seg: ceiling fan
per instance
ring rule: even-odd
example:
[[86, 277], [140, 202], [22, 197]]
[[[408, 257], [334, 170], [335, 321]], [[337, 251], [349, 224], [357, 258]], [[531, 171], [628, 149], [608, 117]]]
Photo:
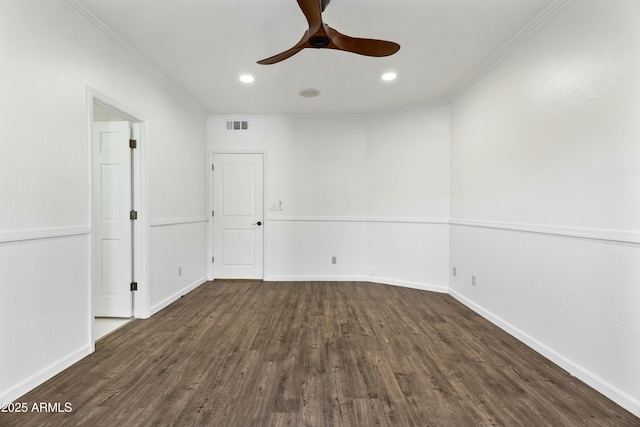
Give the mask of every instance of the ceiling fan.
[[297, 0], [297, 1], [309, 24], [309, 28], [298, 43], [288, 50], [276, 55], [257, 62], [264, 65], [274, 64], [284, 60], [296, 54], [306, 48], [314, 48], [318, 49], [325, 48], [345, 51], [367, 56], [378, 57], [382, 57], [391, 55], [395, 53], [400, 49], [400, 45], [393, 42], [373, 39], [355, 38], [340, 33], [326, 24], [322, 20], [322, 13], [330, 2], [330, 0]]

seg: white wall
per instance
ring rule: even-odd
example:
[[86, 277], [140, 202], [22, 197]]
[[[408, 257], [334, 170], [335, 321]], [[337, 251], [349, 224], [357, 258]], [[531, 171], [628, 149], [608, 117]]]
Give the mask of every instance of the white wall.
[[449, 192], [450, 176], [449, 159], [450, 123], [448, 106], [416, 107], [410, 109], [376, 114], [367, 119], [367, 213], [369, 220], [367, 234], [367, 274], [369, 280], [433, 290], [444, 291], [448, 288], [449, 216]]
[[[451, 282], [451, 293], [635, 413], [640, 415], [640, 286], [640, 176], [640, 79], [640, 9], [636, 0], [577, 1], [452, 103], [450, 152], [448, 107], [418, 107], [366, 117], [250, 117], [249, 132], [226, 132], [222, 116], [208, 119], [208, 148], [214, 150], [266, 150], [266, 204], [283, 201], [283, 211], [267, 213], [266, 279], [362, 279], [443, 291]], [[6, 0], [0, 3], [0, 241], [0, 401], [10, 401], [90, 352], [89, 185], [86, 90], [88, 85], [148, 119], [148, 146], [151, 290], [151, 306], [155, 312], [205, 280], [206, 183], [204, 115], [167, 84], [156, 78], [62, 1]], [[457, 276], [449, 276], [451, 266], [457, 266]], [[471, 275], [478, 277], [476, 287], [470, 285]]]
[[[249, 131], [227, 131], [224, 120], [238, 117], [209, 117], [209, 150], [266, 150], [266, 206], [282, 201], [283, 211], [267, 212], [265, 279], [270, 280], [355, 280], [362, 279], [442, 291], [446, 290], [448, 261], [449, 115], [447, 107], [416, 107], [409, 110], [370, 116], [342, 116], [240, 117], [249, 120]], [[337, 256], [337, 264], [331, 264], [331, 256]]]
[[[451, 203], [451, 266], [457, 267], [457, 277], [451, 277], [451, 293], [507, 329], [580, 378], [636, 414], [640, 412], [640, 244], [640, 26], [640, 3], [634, 0], [585, 0], [573, 3], [554, 20], [509, 55], [502, 63], [456, 99], [452, 106], [452, 180]], [[476, 275], [477, 285], [471, 286], [471, 276]]]
[[[366, 213], [366, 139], [365, 120], [360, 116], [331, 117], [317, 116], [310, 117], [254, 116], [249, 118], [249, 131], [226, 131], [224, 117], [210, 117], [208, 129], [209, 149], [214, 150], [265, 150], [265, 196], [266, 206], [282, 201], [282, 211], [268, 212], [265, 223], [265, 280], [338, 280], [360, 276], [364, 270], [365, 250], [365, 228], [361, 222]], [[331, 264], [331, 256], [338, 256], [336, 265]]]
[[[206, 229], [206, 133], [205, 116], [182, 95], [147, 70], [63, 1], [5, 0], [0, 5], [0, 214], [0, 402], [11, 401], [89, 353], [92, 348], [90, 298], [90, 197], [87, 87], [109, 97], [147, 121], [149, 211], [140, 213], [148, 216], [154, 226], [150, 233], [150, 240], [174, 253], [150, 254], [151, 276], [156, 278], [168, 260], [175, 265], [185, 256], [206, 252], [204, 239], [182, 223], [197, 221], [204, 236]], [[175, 281], [159, 282], [152, 292], [158, 302], [175, 294], [178, 286], [189, 287], [175, 275]], [[206, 276], [206, 265], [201, 255], [187, 267], [188, 279], [195, 283]], [[172, 234], [165, 231], [172, 227], [178, 227]]]
[[155, 313], [176, 300], [205, 281], [207, 262], [207, 230], [206, 221], [195, 219], [191, 222], [179, 220], [175, 223], [169, 223], [157, 224], [153, 226], [150, 238], [150, 248], [152, 264], [151, 280], [152, 285], [150, 299], [151, 312]]

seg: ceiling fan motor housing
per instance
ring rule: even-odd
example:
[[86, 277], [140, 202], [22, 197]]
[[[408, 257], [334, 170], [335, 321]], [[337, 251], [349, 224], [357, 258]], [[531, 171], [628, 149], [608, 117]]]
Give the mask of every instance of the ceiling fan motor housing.
[[310, 45], [314, 48], [318, 48], [318, 49], [327, 47], [330, 43], [330, 39], [328, 37], [324, 36], [314, 36], [309, 39], [309, 41]]

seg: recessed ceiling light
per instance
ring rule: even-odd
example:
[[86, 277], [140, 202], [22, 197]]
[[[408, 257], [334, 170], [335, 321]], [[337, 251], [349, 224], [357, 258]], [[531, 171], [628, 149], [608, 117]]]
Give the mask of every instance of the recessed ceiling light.
[[396, 79], [397, 75], [397, 74], [393, 72], [389, 72], [384, 74], [383, 73], [382, 80], [387, 81], [391, 81]]
[[250, 83], [254, 82], [255, 79], [254, 78], [252, 75], [244, 74], [245, 75], [241, 75], [239, 79], [244, 83]]
[[321, 93], [318, 89], [310, 88], [306, 89], [304, 89], [299, 92], [299, 94], [300, 96], [309, 98], [312, 97], [316, 97], [320, 95]]

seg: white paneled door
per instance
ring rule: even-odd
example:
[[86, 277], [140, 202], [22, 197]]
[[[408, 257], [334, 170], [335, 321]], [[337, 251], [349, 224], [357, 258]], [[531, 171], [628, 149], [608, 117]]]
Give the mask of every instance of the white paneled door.
[[130, 214], [132, 204], [130, 131], [130, 122], [94, 122], [93, 127], [92, 199], [93, 265], [93, 308], [94, 316], [114, 317], [132, 317], [132, 294], [131, 290], [132, 268], [132, 229]]
[[263, 207], [263, 154], [224, 154], [214, 154], [213, 185], [213, 223], [214, 227], [213, 244], [214, 263], [213, 268], [215, 278], [263, 279], [263, 248], [264, 230]]

